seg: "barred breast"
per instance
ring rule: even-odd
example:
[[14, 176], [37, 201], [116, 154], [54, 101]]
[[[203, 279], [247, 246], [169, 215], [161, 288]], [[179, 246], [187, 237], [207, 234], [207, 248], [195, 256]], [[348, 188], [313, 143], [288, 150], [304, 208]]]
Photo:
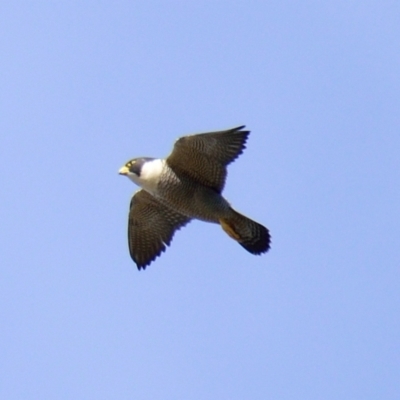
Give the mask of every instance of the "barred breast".
[[222, 196], [214, 190], [198, 183], [182, 174], [176, 174], [173, 170], [166, 166], [160, 178], [157, 189], [156, 195], [159, 200], [180, 213], [189, 217], [209, 222], [219, 223], [219, 220], [230, 213], [230, 205]]

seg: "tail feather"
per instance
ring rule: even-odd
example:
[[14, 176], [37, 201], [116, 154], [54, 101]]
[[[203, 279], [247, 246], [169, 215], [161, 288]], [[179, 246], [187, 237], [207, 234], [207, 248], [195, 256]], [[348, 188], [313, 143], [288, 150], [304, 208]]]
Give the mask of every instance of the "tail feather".
[[262, 225], [240, 214], [232, 209], [232, 213], [230, 217], [220, 219], [221, 226], [226, 233], [248, 251], [251, 253], [256, 255], [264, 253], [268, 251], [270, 247], [270, 237], [269, 230]]

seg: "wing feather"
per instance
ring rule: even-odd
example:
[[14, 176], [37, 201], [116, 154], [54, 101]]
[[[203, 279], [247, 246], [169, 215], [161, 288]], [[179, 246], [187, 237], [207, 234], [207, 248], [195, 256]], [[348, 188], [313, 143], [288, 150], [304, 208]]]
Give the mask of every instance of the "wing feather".
[[209, 187], [220, 193], [224, 187], [227, 174], [226, 166], [237, 158], [243, 151], [250, 131], [246, 130], [241, 130], [246, 126], [240, 126], [229, 130], [191, 135], [185, 136], [180, 138], [176, 141], [172, 152], [166, 160], [169, 166], [178, 174], [182, 174], [187, 176], [199, 183]]
[[128, 241], [130, 254], [139, 269], [144, 269], [158, 256], [167, 249], [165, 247], [170, 245], [175, 231], [187, 224], [191, 219], [173, 210], [161, 203], [154, 197], [144, 190], [139, 190], [133, 195], [130, 205], [128, 228]]

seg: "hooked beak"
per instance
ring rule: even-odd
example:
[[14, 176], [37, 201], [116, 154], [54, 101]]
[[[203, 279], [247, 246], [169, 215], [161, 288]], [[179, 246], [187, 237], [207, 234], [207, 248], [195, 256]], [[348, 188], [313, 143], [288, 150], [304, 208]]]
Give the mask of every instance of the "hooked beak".
[[120, 168], [119, 173], [121, 175], [126, 175], [124, 176], [128, 175], [129, 170], [126, 166], [122, 166], [124, 167]]

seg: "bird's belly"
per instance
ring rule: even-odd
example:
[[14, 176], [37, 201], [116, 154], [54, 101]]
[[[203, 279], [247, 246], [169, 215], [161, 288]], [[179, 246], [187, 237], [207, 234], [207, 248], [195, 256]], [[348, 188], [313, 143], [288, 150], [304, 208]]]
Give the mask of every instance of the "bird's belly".
[[202, 220], [208, 222], [213, 222], [218, 223], [220, 218], [227, 214], [230, 209], [230, 205], [220, 194], [209, 188], [199, 185], [177, 185], [174, 187], [169, 187], [163, 194], [162, 190], [158, 193], [160, 200], [178, 212], [191, 218]]

